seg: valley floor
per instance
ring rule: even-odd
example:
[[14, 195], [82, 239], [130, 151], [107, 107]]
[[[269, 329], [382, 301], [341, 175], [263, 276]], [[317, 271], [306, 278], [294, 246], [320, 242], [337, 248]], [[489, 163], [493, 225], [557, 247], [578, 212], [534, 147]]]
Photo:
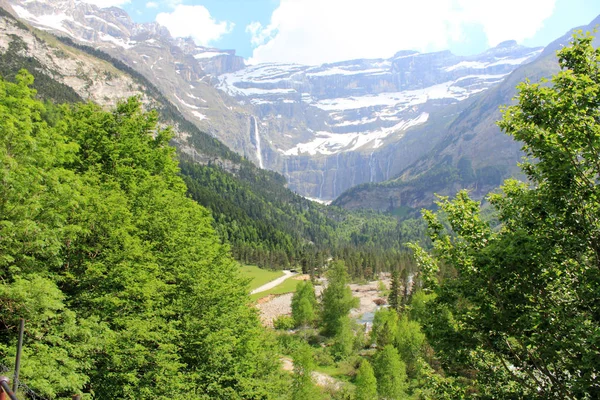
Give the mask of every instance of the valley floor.
[[[256, 307], [259, 309], [262, 323], [266, 326], [272, 327], [275, 319], [282, 315], [291, 315], [291, 300], [293, 296], [293, 292], [278, 295], [272, 294], [258, 299]], [[373, 314], [377, 307], [376, 300], [384, 297], [379, 290], [379, 281], [373, 281], [365, 284], [351, 284], [350, 287], [354, 296], [359, 298], [360, 302], [359, 307], [351, 311], [350, 316], [352, 318], [358, 319], [362, 321], [369, 318], [362, 318], [367, 314]], [[286, 278], [282, 277], [270, 282], [272, 283], [277, 282], [277, 284], [266, 289], [262, 290], [255, 289], [252, 293], [257, 293], [271, 289], [282, 283]], [[315, 292], [318, 297], [323, 289], [323, 284], [315, 286]], [[295, 280], [308, 279], [308, 275], [299, 275], [289, 278]], [[381, 280], [387, 289], [389, 288], [390, 282], [389, 276]], [[260, 289], [268, 285], [262, 285]]]

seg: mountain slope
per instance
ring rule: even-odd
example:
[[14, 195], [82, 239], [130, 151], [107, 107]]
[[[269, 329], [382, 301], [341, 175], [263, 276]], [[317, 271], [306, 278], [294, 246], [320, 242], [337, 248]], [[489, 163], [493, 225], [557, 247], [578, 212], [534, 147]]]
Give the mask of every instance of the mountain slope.
[[409, 133], [433, 118], [431, 114], [452, 104], [459, 104], [477, 93], [495, 86], [516, 67], [533, 59], [541, 50], [522, 47], [513, 42], [506, 42], [477, 56], [459, 57], [447, 52], [423, 54], [410, 51], [400, 52], [390, 59], [354, 60], [318, 66], [267, 64], [247, 67], [233, 52], [196, 46], [191, 39], [173, 39], [166, 29], [155, 23], [137, 24], [122, 10], [113, 7], [102, 9], [74, 0], [10, 0], [14, 10], [21, 18], [40, 28], [71, 37], [78, 42], [102, 49], [152, 81], [186, 118], [259, 166], [280, 172], [287, 178], [290, 188], [307, 197], [331, 200], [348, 188], [364, 182], [377, 182], [391, 178], [428, 151], [436, 143], [437, 135], [417, 137]]
[[[501, 118], [500, 106], [511, 103], [516, 91], [517, 84], [527, 79], [537, 81], [543, 77], [548, 77], [558, 71], [558, 65], [555, 54], [556, 49], [569, 44], [571, 33], [567, 33], [547, 46], [537, 59], [529, 64], [521, 66], [508, 76], [502, 83], [486, 92], [478, 95], [449, 123], [441, 141], [429, 152], [404, 170], [397, 178], [378, 184], [364, 185], [348, 190], [333, 203], [349, 209], [362, 208], [371, 208], [381, 210], [391, 210], [404, 207], [416, 208], [432, 206], [433, 192], [446, 195], [455, 193], [461, 188], [469, 188], [475, 197], [481, 197], [500, 184], [504, 178], [518, 173], [517, 162], [521, 160], [520, 144], [501, 132], [495, 123]], [[588, 25], [580, 29], [591, 31], [600, 22], [600, 15]]]
[[261, 149], [265, 165], [283, 173], [297, 192], [325, 200], [334, 198], [342, 191], [356, 184], [385, 180], [395, 175], [432, 147], [431, 138], [420, 141], [408, 132], [426, 124], [436, 112], [454, 104], [462, 103], [476, 94], [492, 88], [519, 65], [533, 60], [542, 50], [526, 48], [509, 41], [478, 55], [470, 57], [459, 57], [447, 52], [430, 53], [400, 52], [390, 59], [362, 59], [318, 66], [308, 66], [293, 64], [261, 64], [217, 76], [217, 87], [244, 103], [254, 105], [261, 120], [256, 128], [270, 146]]
[[242, 58], [235, 56], [235, 52], [196, 46], [191, 39], [178, 39], [171, 37], [167, 29], [155, 23], [138, 24], [132, 21], [126, 12], [116, 7], [102, 8], [77, 0], [38, 0], [34, 1], [10, 0], [10, 5], [19, 18], [40, 29], [71, 38], [79, 43], [100, 49], [134, 69], [156, 85], [168, 100], [176, 106], [183, 116], [201, 130], [217, 137], [242, 155], [247, 147], [252, 147], [248, 134], [250, 127], [250, 111], [208, 83], [206, 74], [234, 71], [244, 65]]
[[[394, 220], [380, 215], [353, 214], [341, 209], [329, 209], [305, 199], [286, 188], [285, 178], [276, 172], [260, 169], [187, 121], [159, 90], [141, 74], [100, 50], [74, 43], [68, 38], [57, 39], [48, 33], [29, 28], [8, 14], [1, 14], [0, 19], [0, 62], [10, 59], [15, 70], [32, 65], [39, 81], [47, 83], [39, 87], [38, 97], [71, 101], [89, 100], [109, 106], [130, 96], [139, 96], [146, 108], [157, 110], [161, 125], [173, 125], [177, 135], [173, 141], [180, 153], [182, 175], [188, 186], [188, 194], [199, 203], [210, 209], [215, 219], [215, 226], [223, 241], [230, 243], [235, 257], [240, 260], [274, 268], [300, 264], [307, 270], [317, 265], [322, 266], [324, 260], [334, 252], [347, 246], [360, 253], [368, 241], [356, 238], [374, 236], [372, 227], [377, 227], [381, 237], [398, 238], [400, 228]], [[387, 240], [377, 244], [380, 257], [386, 257], [385, 252], [399, 250], [400, 240]], [[356, 273], [362, 273], [362, 268], [356, 268]]]

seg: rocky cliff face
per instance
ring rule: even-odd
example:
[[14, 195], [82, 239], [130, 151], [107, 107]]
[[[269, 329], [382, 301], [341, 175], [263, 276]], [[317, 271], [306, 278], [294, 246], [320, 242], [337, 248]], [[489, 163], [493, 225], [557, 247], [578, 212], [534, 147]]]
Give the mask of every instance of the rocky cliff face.
[[[390, 59], [356, 60], [318, 66], [307, 66], [292, 64], [263, 64], [249, 67], [213, 78], [216, 86], [243, 104], [254, 106], [261, 121], [259, 126], [260, 134], [269, 145], [255, 150], [260, 152], [266, 167], [282, 172], [287, 178], [292, 188], [302, 194], [324, 200], [331, 200], [350, 187], [366, 182], [377, 182], [391, 178], [434, 147], [450, 115], [456, 112], [456, 105], [495, 86], [520, 65], [530, 62], [540, 54], [541, 50], [523, 47], [509, 41], [474, 57], [461, 57], [445, 52], [423, 54], [410, 51], [400, 52]], [[418, 128], [421, 136], [409, 134]]]
[[248, 66], [232, 51], [197, 46], [191, 39], [172, 38], [167, 30], [156, 23], [135, 24], [123, 10], [112, 8], [101, 9], [78, 0], [9, 0], [19, 17], [40, 28], [71, 37], [83, 43], [95, 46], [121, 60], [147, 77], [175, 104], [186, 118], [260, 166], [283, 173], [292, 189], [307, 197], [330, 200], [352, 186], [366, 182], [377, 182], [392, 178], [435, 146], [456, 108], [474, 95], [495, 86], [517, 67], [536, 58], [541, 49], [529, 49], [508, 41], [475, 57], [459, 57], [447, 52], [423, 54], [410, 51], [400, 52], [390, 59], [362, 59], [318, 66], [287, 64], [266, 64]]
[[132, 75], [110, 62], [58, 41], [54, 36], [35, 30], [17, 20], [5, 11], [11, 8], [1, 8], [0, 13], [0, 61], [2, 73], [7, 79], [12, 79], [21, 68], [27, 67], [36, 78], [35, 87], [41, 82], [39, 94], [46, 98], [59, 99], [56, 101], [91, 101], [105, 107], [114, 107], [117, 102], [138, 95], [146, 109], [168, 110], [162, 116], [162, 121], [175, 127], [175, 141], [179, 149], [201, 164], [218, 164], [229, 172], [234, 173], [240, 169], [239, 156], [226, 149], [224, 145], [188, 126], [177, 126], [183, 118], [176, 111], [149, 82]]
[[16, 54], [25, 57], [34, 57], [44, 68], [44, 73], [48, 74], [53, 79], [73, 89], [82, 99], [89, 100], [101, 105], [113, 105], [119, 100], [136, 95], [141, 95], [144, 103], [150, 105], [155, 100], [145, 95], [143, 89], [135, 80], [119, 71], [110, 64], [58, 43], [51, 44], [43, 40], [11, 18], [0, 16], [0, 52], [5, 54], [11, 46], [18, 49]]

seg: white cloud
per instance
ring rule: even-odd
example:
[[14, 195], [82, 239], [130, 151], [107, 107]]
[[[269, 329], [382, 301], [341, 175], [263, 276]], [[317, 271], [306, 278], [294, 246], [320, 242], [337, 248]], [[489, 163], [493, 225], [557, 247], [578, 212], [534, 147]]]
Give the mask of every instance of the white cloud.
[[255, 48], [250, 63], [274, 61], [316, 64], [358, 58], [390, 57], [399, 50], [408, 49], [431, 51], [448, 49], [450, 43], [465, 39], [465, 26], [476, 24], [483, 26], [489, 45], [494, 46], [505, 40], [513, 39], [519, 42], [534, 35], [543, 26], [543, 21], [551, 15], [556, 0], [508, 0], [491, 2], [482, 0], [281, 0], [279, 7], [273, 12], [269, 25], [263, 26], [256, 21], [245, 28], [252, 36], [252, 43]]
[[192, 37], [198, 45], [207, 45], [212, 41], [218, 40], [222, 36], [230, 32], [235, 27], [233, 23], [225, 21], [218, 22], [211, 16], [209, 11], [203, 6], [198, 5], [194, 6], [184, 5], [177, 5], [171, 13], [159, 13], [156, 18], [157, 22], [168, 28], [172, 35], [178, 37]]
[[159, 6], [159, 4], [158, 3], [154, 1], [149, 1], [151, 2], [147, 2], [146, 5], [147, 8], [158, 8]]
[[179, 5], [184, 1], [182, 0], [163, 0], [163, 2], [167, 7], [172, 9]]
[[99, 7], [99, 8], [103, 8], [115, 6], [122, 6], [122, 5], [130, 3], [130, 0], [83, 0], [87, 3], [95, 5]]

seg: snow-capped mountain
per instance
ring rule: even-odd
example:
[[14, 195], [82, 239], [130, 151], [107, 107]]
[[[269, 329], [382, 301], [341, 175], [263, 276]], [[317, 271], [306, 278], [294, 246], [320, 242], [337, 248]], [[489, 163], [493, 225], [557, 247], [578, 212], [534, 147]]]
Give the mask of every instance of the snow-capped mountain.
[[[14, 11], [22, 19], [39, 28], [70, 37], [81, 43], [98, 48], [121, 60], [155, 83], [166, 97], [192, 122], [261, 166], [285, 174], [292, 189], [308, 197], [330, 200], [348, 188], [361, 183], [382, 181], [392, 177], [433, 147], [440, 137], [445, 118], [453, 112], [452, 106], [466, 103], [471, 97], [496, 85], [515, 68], [536, 58], [541, 50], [519, 46], [514, 42], [506, 42], [477, 56], [461, 57], [445, 52], [423, 54], [405, 50], [388, 59], [362, 59], [318, 66], [273, 63], [247, 66], [233, 51], [197, 46], [191, 39], [173, 38], [165, 28], [156, 23], [136, 24], [123, 10], [114, 7], [102, 9], [79, 0], [8, 0]], [[410, 134], [418, 128], [427, 133], [417, 137]]]
[[[326, 200], [334, 198], [344, 190], [357, 184], [390, 179], [430, 149], [441, 136], [443, 126], [457, 110], [450, 107], [459, 107], [473, 96], [494, 87], [519, 66], [532, 61], [541, 53], [542, 49], [519, 46], [513, 41], [507, 41], [479, 55], [467, 57], [456, 56], [448, 51], [424, 54], [412, 51], [403, 51], [388, 59], [362, 59], [318, 66], [276, 63], [255, 65], [213, 78], [216, 87], [236, 98], [240, 103], [254, 106], [261, 122], [256, 129], [269, 144], [261, 149], [267, 167], [283, 172], [294, 189], [309, 196]], [[430, 136], [415, 137], [407, 134], [417, 128], [426, 131]]]
[[[255, 105], [264, 121], [300, 112], [316, 116], [307, 120], [306, 132], [312, 135], [295, 135], [298, 140], [279, 140], [272, 134], [270, 138], [278, 152], [287, 157], [300, 154], [327, 155], [357, 150], [370, 151], [381, 147], [386, 139], [396, 139], [409, 128], [427, 122], [431, 110], [464, 100], [495, 85], [518, 66], [534, 59], [542, 50], [519, 46], [511, 40], [474, 57], [459, 57], [447, 52], [432, 53], [400, 52], [390, 59], [356, 60], [314, 67], [291, 64], [261, 64], [218, 76], [218, 88], [237, 98], [241, 102]], [[293, 137], [293, 132], [285, 132]]]
[[250, 110], [241, 106], [229, 96], [214, 88], [208, 81], [208, 73], [217, 74], [234, 71], [245, 66], [243, 59], [235, 55], [235, 51], [209, 48], [196, 45], [191, 39], [173, 38], [167, 29], [156, 23], [136, 24], [123, 9], [115, 7], [101, 8], [79, 0], [8, 0], [16, 16], [37, 28], [74, 39], [78, 43], [99, 49], [122, 61], [152, 81], [171, 102], [176, 105], [184, 116], [202, 130], [218, 137], [236, 151], [243, 153], [246, 147], [252, 147], [248, 134], [250, 123]]

